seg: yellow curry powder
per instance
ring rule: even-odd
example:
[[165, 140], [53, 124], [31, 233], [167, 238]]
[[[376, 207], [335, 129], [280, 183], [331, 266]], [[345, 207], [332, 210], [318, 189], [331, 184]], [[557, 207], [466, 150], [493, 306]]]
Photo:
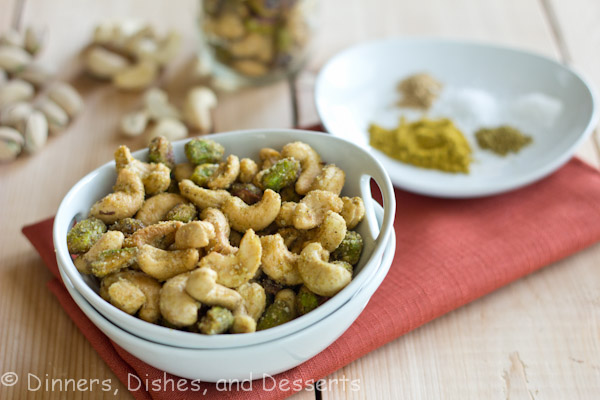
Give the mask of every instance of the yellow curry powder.
[[447, 172], [460, 173], [469, 173], [469, 165], [472, 159], [471, 155], [472, 151], [467, 140], [461, 131], [448, 119], [431, 120], [426, 118], [408, 123], [402, 116], [398, 127], [389, 130], [373, 124], [369, 127], [370, 139], [370, 145], [383, 152], [389, 156], [403, 162], [424, 168], [435, 169]]

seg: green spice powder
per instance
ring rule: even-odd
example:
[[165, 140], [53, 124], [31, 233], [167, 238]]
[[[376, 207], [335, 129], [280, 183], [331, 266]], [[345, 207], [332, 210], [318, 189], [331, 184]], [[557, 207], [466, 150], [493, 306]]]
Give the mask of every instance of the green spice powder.
[[398, 127], [389, 130], [372, 123], [369, 129], [370, 137], [370, 145], [383, 152], [389, 156], [403, 162], [424, 168], [435, 169], [447, 172], [460, 173], [468, 173], [471, 160], [471, 149], [468, 142], [461, 131], [449, 119], [431, 120], [425, 118], [408, 124], [403, 116]]
[[475, 135], [480, 148], [489, 150], [501, 156], [505, 156], [510, 152], [517, 153], [524, 147], [532, 143], [533, 139], [529, 136], [523, 134], [522, 132], [515, 128], [510, 126], [502, 126], [495, 128], [486, 128], [478, 130]]

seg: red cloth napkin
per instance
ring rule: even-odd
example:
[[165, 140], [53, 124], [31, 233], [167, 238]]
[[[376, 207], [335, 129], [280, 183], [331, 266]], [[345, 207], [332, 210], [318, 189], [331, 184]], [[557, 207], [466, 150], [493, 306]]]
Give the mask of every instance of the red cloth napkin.
[[[553, 175], [524, 189], [493, 197], [467, 200], [453, 200], [430, 198], [396, 190], [397, 204], [395, 229], [397, 249], [393, 264], [387, 276], [363, 312], [351, 327], [327, 349], [302, 365], [273, 377], [279, 382], [289, 381], [310, 384], [423, 324], [540, 268], [576, 252], [600, 240], [600, 173], [575, 158]], [[122, 382], [127, 385], [128, 377], [137, 376], [148, 381], [173, 378], [133, 357], [104, 336], [77, 307], [58, 278], [47, 284], [70, 317]], [[272, 389], [272, 380], [266, 386], [258, 381], [251, 393], [243, 391], [219, 391], [214, 384], [202, 383], [200, 392], [137, 390], [132, 393], [138, 399], [188, 399], [206, 396], [225, 399], [257, 398], [264, 399], [279, 399], [294, 394], [289, 385]], [[23, 232], [38, 251], [49, 269], [58, 277], [52, 239], [52, 218], [24, 228]]]

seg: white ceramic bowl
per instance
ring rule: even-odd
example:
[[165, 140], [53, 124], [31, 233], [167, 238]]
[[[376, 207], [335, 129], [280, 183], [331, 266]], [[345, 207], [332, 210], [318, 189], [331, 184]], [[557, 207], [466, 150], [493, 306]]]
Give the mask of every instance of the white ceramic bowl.
[[[325, 161], [339, 165], [346, 173], [346, 183], [343, 194], [351, 196], [359, 195], [365, 200], [366, 218], [357, 228], [364, 240], [363, 256], [355, 269], [355, 277], [349, 285], [320, 307], [312, 312], [280, 326], [268, 330], [242, 335], [219, 335], [209, 336], [176, 330], [149, 323], [123, 312], [102, 299], [98, 294], [99, 286], [95, 278], [80, 274], [74, 266], [66, 246], [66, 236], [74, 220], [85, 218], [92, 204], [111, 191], [116, 175], [113, 160], [87, 175], [70, 190], [60, 205], [54, 222], [53, 239], [59, 268], [77, 290], [92, 306], [113, 323], [129, 332], [157, 343], [186, 348], [208, 349], [242, 347], [266, 342], [295, 333], [325, 318], [344, 304], [370, 280], [378, 269], [387, 242], [392, 232], [395, 210], [395, 201], [391, 182], [384, 169], [370, 154], [351, 142], [325, 134], [298, 130], [247, 130], [211, 135], [212, 139], [224, 145], [227, 153], [257, 159], [259, 149], [265, 147], [281, 148], [284, 144], [299, 140], [304, 141], [316, 149]], [[371, 201], [370, 186], [371, 177], [376, 181], [381, 190], [384, 203], [384, 209], [381, 225], [376, 220], [374, 209], [375, 202]], [[173, 143], [176, 161], [181, 162], [185, 160], [184, 149], [185, 140]], [[133, 153], [135, 157], [142, 159], [147, 155], [147, 149]]]
[[[334, 57], [323, 67], [316, 81], [315, 96], [317, 110], [327, 130], [333, 135], [346, 138], [370, 150], [383, 164], [395, 185], [413, 192], [442, 197], [474, 197], [494, 194], [518, 188], [541, 179], [556, 170], [570, 159], [578, 147], [590, 134], [598, 121], [597, 101], [593, 88], [582, 76], [570, 68], [546, 57], [521, 50], [480, 43], [429, 38], [392, 38], [358, 45], [343, 51]], [[419, 113], [396, 107], [399, 96], [395, 88], [400, 80], [419, 72], [428, 72], [445, 85], [439, 102], [450, 89], [475, 88], [488, 92], [494, 100], [504, 105], [513, 104], [518, 97], [534, 92], [543, 93], [560, 101], [563, 107], [555, 122], [546, 127], [533, 122], [524, 123], [509, 112], [488, 124], [494, 126], [506, 123], [516, 126], [534, 137], [534, 142], [517, 153], [502, 157], [478, 148], [474, 138], [475, 128], [459, 122], [464, 112], [449, 115], [434, 104], [429, 117], [451, 117], [464, 132], [475, 152], [470, 174], [453, 174], [420, 168], [400, 162], [369, 146], [368, 126], [373, 123], [388, 127], [397, 126], [400, 115], [407, 115], [411, 119], [419, 118]]]
[[226, 380], [246, 380], [261, 379], [266, 375], [273, 375], [292, 368], [311, 358], [326, 348], [344, 333], [362, 311], [388, 272], [394, 256], [396, 239], [392, 231], [380, 265], [367, 283], [350, 297], [348, 301], [321, 321], [286, 336], [270, 341], [242, 347], [211, 349], [190, 349], [159, 344], [136, 336], [112, 323], [87, 302], [73, 285], [63, 269], [60, 270], [65, 285], [72, 297], [79, 307], [96, 326], [113, 341], [134, 356], [156, 368], [181, 377], [209, 382], [216, 382]]

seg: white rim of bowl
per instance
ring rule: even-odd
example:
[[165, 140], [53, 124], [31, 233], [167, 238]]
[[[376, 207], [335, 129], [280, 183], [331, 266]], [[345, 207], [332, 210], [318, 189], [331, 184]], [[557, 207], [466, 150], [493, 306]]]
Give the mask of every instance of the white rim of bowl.
[[[383, 222], [372, 253], [368, 261], [358, 275], [359, 279], [354, 279], [341, 291], [316, 310], [280, 326], [262, 331], [237, 335], [222, 335], [208, 336], [190, 332], [176, 330], [147, 322], [123, 312], [110, 304], [84, 282], [81, 275], [74, 265], [66, 245], [66, 237], [69, 227], [56, 223], [62, 220], [71, 222], [74, 216], [67, 213], [65, 208], [79, 190], [84, 186], [103, 169], [114, 167], [114, 161], [109, 161], [86, 175], [71, 188], [62, 201], [57, 212], [53, 229], [53, 240], [59, 268], [64, 271], [76, 289], [96, 308], [96, 304], [109, 314], [117, 313], [128, 322], [133, 330], [142, 329], [147, 332], [155, 331], [159, 335], [166, 334], [187, 342], [197, 343], [193, 348], [216, 348], [239, 347], [260, 343], [284, 336], [304, 328], [307, 321], [314, 320], [309, 325], [319, 321], [341, 306], [352, 296], [351, 292], [357, 292], [369, 277], [364, 271], [371, 276], [379, 265], [372, 266], [373, 259], [379, 263], [392, 230], [395, 214], [395, 203], [394, 190], [389, 176], [379, 161], [364, 149], [346, 139], [320, 132], [290, 129], [251, 129], [214, 134], [209, 137], [216, 141], [223, 137], [253, 134], [279, 134], [284, 133], [292, 135], [325, 137], [329, 140], [342, 142], [365, 154], [372, 160], [375, 171], [380, 177], [373, 177], [380, 189], [384, 203]], [[132, 153], [137, 158], [146, 152], [146, 148]], [[366, 221], [370, 224], [374, 216], [369, 216], [367, 211]], [[173, 142], [173, 144], [184, 143], [193, 138]]]
[[[315, 81], [314, 99], [318, 115], [325, 129], [333, 136], [342, 137], [331, 130], [327, 124], [327, 120], [323, 114], [321, 102], [322, 96], [319, 96], [323, 84], [325, 71], [340, 59], [353, 52], [376, 45], [389, 43], [424, 44], [440, 43], [450, 45], [465, 45], [507, 51], [543, 60], [568, 71], [580, 80], [589, 93], [592, 105], [592, 113], [586, 126], [579, 137], [571, 146], [570, 150], [546, 165], [518, 177], [507, 183], [492, 188], [476, 189], [459, 193], [447, 193], [441, 194], [431, 189], [429, 185], [422, 185], [418, 183], [408, 183], [395, 177], [391, 177], [394, 183], [400, 188], [411, 192], [435, 197], [448, 198], [471, 198], [484, 197], [518, 189], [533, 183], [548, 176], [570, 160], [574, 155], [578, 148], [593, 132], [600, 119], [600, 112], [598, 108], [598, 96], [594, 87], [586, 77], [574, 67], [565, 65], [544, 55], [534, 52], [509, 46], [473, 40], [450, 39], [421, 36], [416, 37], [395, 37], [383, 39], [370, 40], [347, 48], [334, 55], [320, 70]], [[389, 158], [389, 162], [401, 162], [392, 159], [368, 145], [369, 152], [375, 152]]]

